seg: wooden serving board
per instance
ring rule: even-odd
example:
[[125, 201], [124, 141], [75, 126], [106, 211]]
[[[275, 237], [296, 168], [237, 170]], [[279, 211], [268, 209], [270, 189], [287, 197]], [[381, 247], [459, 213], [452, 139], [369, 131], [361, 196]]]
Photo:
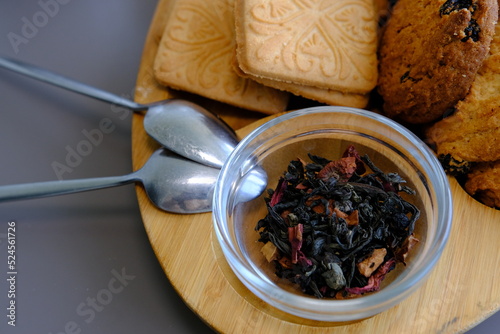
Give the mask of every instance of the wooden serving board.
[[[137, 187], [138, 198], [145, 228], [157, 257], [171, 283], [190, 308], [215, 330], [224, 333], [444, 333], [464, 332], [500, 309], [500, 211], [485, 206], [470, 198], [454, 179], [450, 178], [454, 207], [453, 225], [449, 242], [438, 264], [424, 285], [402, 303], [372, 318], [348, 324], [329, 323], [306, 320], [288, 315], [264, 303], [243, 286], [229, 268], [218, 245], [212, 224], [211, 214], [180, 215], [163, 212], [152, 205], [141, 187]], [[169, 7], [169, 0], [159, 1], [146, 42], [137, 81], [136, 100], [142, 104], [180, 95], [171, 92], [156, 83], [153, 77], [153, 62], [162, 33]], [[240, 110], [188, 95], [180, 96], [190, 99], [217, 113], [243, 137], [264, 120], [262, 115]], [[134, 169], [141, 167], [158, 145], [145, 134], [142, 123], [143, 116], [135, 115], [133, 121], [133, 159]]]

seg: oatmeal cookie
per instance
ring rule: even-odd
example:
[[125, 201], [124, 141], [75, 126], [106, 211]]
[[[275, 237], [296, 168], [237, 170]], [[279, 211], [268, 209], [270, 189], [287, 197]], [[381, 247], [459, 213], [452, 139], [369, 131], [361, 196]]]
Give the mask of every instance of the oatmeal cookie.
[[454, 161], [483, 162], [500, 160], [500, 23], [496, 28], [496, 33], [492, 42], [489, 54], [477, 74], [468, 94], [465, 99], [457, 103], [454, 114], [436, 123], [425, 131], [426, 140], [435, 150], [439, 157], [450, 156]]
[[420, 124], [435, 121], [466, 95], [480, 66], [487, 55], [498, 16], [498, 0], [398, 0], [381, 39], [378, 89], [384, 100], [384, 112], [390, 117], [407, 123]]
[[487, 206], [500, 208], [500, 161], [489, 163], [481, 163], [474, 167], [474, 168], [468, 176], [465, 185], [465, 190], [473, 197]]

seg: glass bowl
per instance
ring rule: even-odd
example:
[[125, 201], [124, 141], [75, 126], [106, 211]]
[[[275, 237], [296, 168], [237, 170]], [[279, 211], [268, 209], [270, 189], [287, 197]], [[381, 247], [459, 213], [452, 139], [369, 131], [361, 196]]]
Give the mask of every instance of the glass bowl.
[[[271, 120], [259, 127], [241, 141], [223, 166], [214, 193], [213, 218], [216, 235], [226, 260], [240, 281], [259, 298], [276, 308], [289, 314], [306, 319], [331, 322], [345, 322], [363, 319], [384, 311], [400, 302], [416, 290], [424, 281], [440, 257], [449, 236], [452, 218], [452, 201], [447, 177], [432, 151], [414, 134], [394, 121], [372, 112], [351, 108], [326, 106], [293, 111]], [[361, 155], [366, 153], [375, 164], [385, 172], [398, 172], [418, 194], [408, 200], [420, 209], [421, 215], [415, 227], [415, 235], [420, 241], [406, 260], [406, 266], [400, 264], [386, 276], [379, 291], [352, 299], [321, 299], [303, 294], [300, 290], [276, 276], [274, 265], [268, 262], [260, 251], [263, 245], [255, 228], [258, 221], [266, 216], [265, 192], [258, 198], [249, 201], [241, 200], [245, 182], [257, 171], [267, 174], [267, 188], [274, 189], [292, 159], [302, 158], [307, 161], [309, 153], [333, 160], [340, 158], [346, 147], [350, 144], [354, 145]]]

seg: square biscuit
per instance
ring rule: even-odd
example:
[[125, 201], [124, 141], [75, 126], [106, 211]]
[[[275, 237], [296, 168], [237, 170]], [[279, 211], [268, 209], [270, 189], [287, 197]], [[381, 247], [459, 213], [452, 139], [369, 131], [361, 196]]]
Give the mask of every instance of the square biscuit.
[[175, 89], [186, 91], [243, 108], [268, 114], [272, 114], [284, 111], [288, 102], [288, 93], [264, 86], [250, 79], [242, 78], [235, 73], [231, 65], [235, 47], [234, 8], [234, 0], [214, 0], [210, 1], [196, 0], [176, 0], [172, 5], [171, 11], [166, 24], [154, 63], [154, 76], [162, 84]]
[[334, 90], [318, 88], [319, 87], [301, 85], [293, 83], [289, 83], [255, 76], [242, 71], [238, 64], [236, 54], [233, 56], [233, 69], [240, 77], [251, 79], [266, 86], [291, 93], [297, 96], [301, 96], [305, 98], [330, 105], [351, 107], [356, 108], [364, 108], [368, 105], [369, 99], [369, 94], [345, 93]]
[[354, 93], [365, 94], [371, 91], [377, 83], [378, 72], [377, 68], [378, 16], [373, 0], [354, 0], [316, 1], [298, 0], [294, 1], [278, 0], [236, 0], [235, 9], [237, 51], [238, 63], [244, 72], [260, 78], [279, 80], [284, 82]]

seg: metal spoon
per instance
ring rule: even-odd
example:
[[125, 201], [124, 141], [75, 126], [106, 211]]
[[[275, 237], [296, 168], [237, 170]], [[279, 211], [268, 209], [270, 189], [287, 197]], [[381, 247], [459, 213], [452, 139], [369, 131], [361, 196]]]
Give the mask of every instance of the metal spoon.
[[0, 67], [58, 86], [62, 88], [107, 102], [128, 108], [136, 112], [147, 110], [144, 120], [144, 127], [147, 133], [165, 147], [178, 154], [194, 161], [210, 166], [220, 168], [238, 143], [236, 136], [233, 130], [213, 114], [193, 103], [182, 100], [169, 100], [148, 104], [140, 104], [62, 76], [38, 67], [12, 59], [0, 57]]
[[[166, 150], [160, 149], [153, 153], [150, 158], [142, 168], [128, 175], [72, 180], [56, 181], [0, 186], [0, 202], [52, 196], [119, 186], [135, 182], [141, 182], [150, 200], [158, 207], [166, 211], [185, 214], [206, 212], [211, 210], [214, 187], [220, 170], [185, 159]], [[256, 198], [261, 193], [254, 193]]]

